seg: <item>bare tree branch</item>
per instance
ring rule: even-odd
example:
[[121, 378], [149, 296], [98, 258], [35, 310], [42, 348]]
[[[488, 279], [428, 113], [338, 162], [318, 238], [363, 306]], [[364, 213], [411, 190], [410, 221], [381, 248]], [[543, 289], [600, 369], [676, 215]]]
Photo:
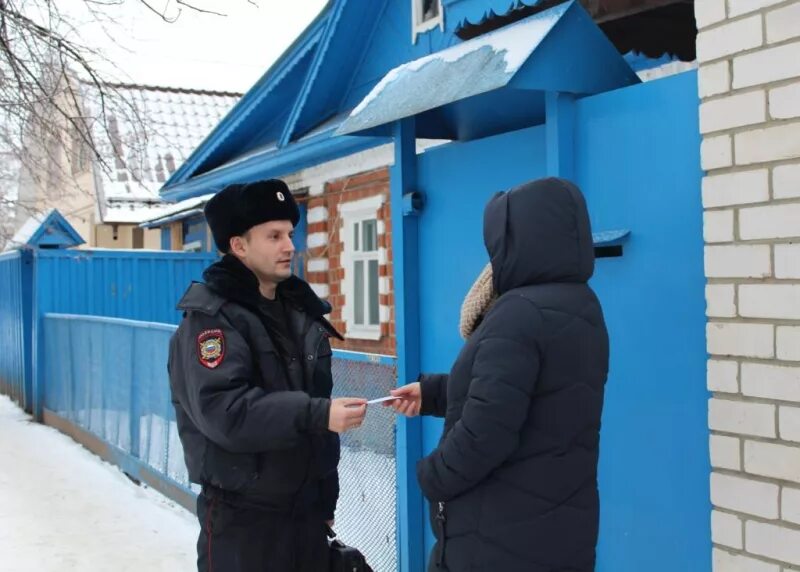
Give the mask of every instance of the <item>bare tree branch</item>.
[[[93, 168], [108, 174], [132, 161], [145, 161], [149, 130], [142, 105], [118, 79], [100, 69], [120, 70], [107, 59], [103, 45], [89, 45], [81, 34], [81, 24], [73, 15], [76, 4], [85, 8], [93, 24], [99, 24], [108, 43], [116, 41], [111, 28], [117, 24], [114, 9], [128, 3], [139, 4], [150, 14], [166, 22], [175, 22], [186, 10], [217, 18], [226, 14], [202, 6], [200, 0], [83, 0], [80, 5], [74, 0], [0, 0], [0, 250], [24, 219], [55, 207], [70, 209], [72, 203], [90, 204], [95, 197], [86, 182]], [[119, 140], [118, 125], [122, 122], [133, 131], [125, 135], [126, 157], [113, 142]], [[83, 162], [86, 156], [90, 158], [89, 172]], [[132, 174], [143, 171], [130, 164]], [[239, 0], [256, 6], [253, 0]]]
[[202, 9], [190, 3], [185, 0], [176, 0], [177, 4], [202, 13], [211, 14], [219, 16], [226, 16], [226, 14], [205, 9]]

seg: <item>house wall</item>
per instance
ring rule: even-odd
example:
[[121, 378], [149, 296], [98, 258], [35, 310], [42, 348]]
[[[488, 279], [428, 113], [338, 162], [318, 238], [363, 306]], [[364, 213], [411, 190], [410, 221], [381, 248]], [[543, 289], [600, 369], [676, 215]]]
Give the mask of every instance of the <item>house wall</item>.
[[186, 244], [199, 243], [200, 252], [218, 253], [210, 229], [202, 215], [197, 215], [189, 218], [172, 222], [152, 229], [148, 229], [145, 238], [146, 248], [162, 250], [183, 251]]
[[714, 393], [708, 404], [710, 442], [713, 557], [715, 572], [740, 571], [779, 572], [800, 569], [800, 80], [800, 0], [696, 0], [695, 5], [698, 35], [700, 126], [703, 135], [702, 150], [706, 293], [707, 307], [707, 386]]
[[[96, 218], [96, 205], [93, 197], [94, 189], [92, 177], [88, 174], [78, 175], [74, 179], [66, 181], [60, 178], [34, 177], [27, 173], [21, 174], [20, 196], [16, 217], [17, 227], [21, 226], [29, 216], [56, 208], [81, 236], [86, 242], [81, 248], [96, 246], [93, 229]], [[64, 153], [53, 153], [61, 163], [60, 168], [70, 170]]]
[[[134, 249], [133, 232], [139, 227], [136, 225], [125, 225], [99, 224], [94, 226], [94, 235], [93, 240], [94, 246], [99, 248], [122, 249]], [[161, 250], [161, 235], [159, 229], [143, 229], [143, 244], [142, 248], [152, 250]], [[115, 236], [115, 226], [116, 228], [116, 239]]]
[[[56, 207], [87, 243], [82, 248], [94, 246], [92, 229], [96, 214], [94, 180], [90, 161], [80, 167], [73, 161], [72, 141], [53, 141], [48, 145], [39, 134], [31, 132], [26, 134], [26, 149], [28, 157], [22, 166], [16, 218], [17, 229], [33, 214], [42, 213]], [[60, 105], [67, 109], [73, 106], [66, 90], [61, 90], [56, 97], [60, 99]], [[69, 133], [66, 119], [57, 116], [54, 121], [60, 122], [59, 133], [64, 134]]]
[[[391, 220], [389, 205], [389, 168], [394, 162], [394, 149], [391, 143], [314, 166], [285, 177], [287, 183], [294, 192], [303, 192], [307, 208], [307, 237], [304, 256], [306, 260], [306, 279], [320, 296], [329, 300], [334, 308], [331, 317], [337, 327], [347, 338], [345, 342], [335, 342], [336, 348], [395, 356], [396, 348], [394, 324], [394, 286], [392, 281]], [[378, 236], [380, 265], [379, 296], [380, 334], [377, 339], [360, 339], [348, 334], [348, 318], [352, 313], [352, 291], [349, 297], [353, 268], [348, 271], [342, 227], [345, 221], [340, 209], [361, 201], [373, 202], [383, 197], [383, 204], [374, 210], [379, 221]], [[436, 140], [417, 140], [417, 154], [444, 143]]]
[[161, 235], [159, 229], [145, 229], [144, 234], [144, 248], [150, 250], [161, 250]]
[[172, 250], [172, 243], [171, 230], [169, 226], [159, 227], [160, 236], [159, 247], [162, 250]]
[[[396, 352], [394, 325], [394, 303], [391, 248], [391, 219], [389, 203], [389, 170], [383, 167], [325, 183], [321, 193], [309, 198], [307, 215], [308, 225], [306, 276], [310, 284], [321, 297], [327, 298], [333, 307], [330, 318], [336, 329], [345, 335], [346, 341], [334, 343], [338, 349], [392, 355]], [[366, 337], [354, 332], [353, 309], [354, 296], [352, 283], [354, 271], [353, 261], [348, 260], [348, 250], [345, 245], [346, 219], [347, 205], [365, 204], [367, 210], [373, 213], [378, 222], [377, 240], [379, 267], [379, 330], [375, 335]]]
[[183, 239], [182, 237], [183, 249], [188, 245], [195, 245], [203, 252], [207, 251], [208, 243], [208, 228], [204, 218], [201, 214], [182, 221], [182, 227]]

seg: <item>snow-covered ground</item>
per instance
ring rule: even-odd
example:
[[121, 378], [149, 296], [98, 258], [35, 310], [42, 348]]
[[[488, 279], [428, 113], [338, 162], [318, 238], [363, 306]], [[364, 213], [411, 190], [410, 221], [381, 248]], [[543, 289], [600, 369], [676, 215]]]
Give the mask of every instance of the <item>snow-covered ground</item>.
[[370, 566], [377, 572], [393, 572], [397, 569], [396, 524], [396, 475], [395, 458], [369, 451], [358, 451], [343, 447], [341, 461], [339, 466], [340, 482], [340, 494], [336, 514], [336, 530], [342, 541], [357, 548], [365, 555]]
[[[153, 490], [136, 486], [120, 470], [105, 462], [54, 429], [34, 423], [5, 396], [0, 396], [0, 572], [81, 570], [87, 572], [114, 571], [193, 571], [198, 526], [194, 516]], [[377, 453], [364, 446], [376, 427], [364, 427], [345, 436], [340, 466], [341, 494], [336, 514], [338, 534], [343, 541], [360, 549], [377, 572], [396, 571], [396, 493], [395, 460], [392, 455]], [[144, 415], [140, 424], [140, 452], [155, 470], [165, 471], [178, 482], [185, 482], [186, 473], [175, 423], [154, 415]], [[127, 414], [99, 416], [98, 412], [77, 412], [83, 426], [104, 427], [106, 439], [126, 449], [122, 431], [109, 430], [109, 424], [128, 428]], [[386, 410], [373, 410], [370, 421], [385, 423]]]
[[193, 515], [152, 490], [136, 486], [116, 468], [106, 463], [54, 429], [33, 423], [6, 396], [0, 396], [0, 569], [4, 572], [57, 572], [156, 571], [173, 572], [195, 570], [195, 544], [199, 528]]

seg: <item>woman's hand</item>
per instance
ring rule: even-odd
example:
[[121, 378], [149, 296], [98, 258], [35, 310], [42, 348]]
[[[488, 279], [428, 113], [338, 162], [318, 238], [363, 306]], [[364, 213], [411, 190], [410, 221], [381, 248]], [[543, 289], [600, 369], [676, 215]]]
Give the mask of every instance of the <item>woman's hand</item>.
[[390, 391], [390, 395], [400, 398], [390, 401], [384, 402], [383, 406], [392, 408], [399, 414], [405, 415], [407, 417], [414, 417], [420, 414], [422, 401], [421, 390], [421, 386], [419, 382], [415, 382]]

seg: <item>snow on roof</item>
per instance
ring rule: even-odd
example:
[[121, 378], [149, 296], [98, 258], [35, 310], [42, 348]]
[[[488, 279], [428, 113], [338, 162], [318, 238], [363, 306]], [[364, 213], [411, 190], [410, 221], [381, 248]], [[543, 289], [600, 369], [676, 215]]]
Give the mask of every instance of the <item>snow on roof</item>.
[[[101, 100], [98, 90], [93, 86], [84, 85], [86, 105], [94, 141], [103, 161], [96, 169], [96, 177], [102, 222], [115, 223], [138, 223], [158, 215], [163, 208], [157, 191], [169, 177], [190, 155], [240, 98], [239, 94], [232, 93], [130, 85], [110, 86], [108, 90], [112, 95]], [[104, 122], [103, 106], [106, 110]]]
[[49, 209], [49, 210], [29, 216], [22, 225], [6, 244], [4, 251], [13, 250], [29, 243], [33, 236], [42, 224], [56, 209]]
[[55, 209], [51, 209], [45, 212], [31, 215], [15, 233], [11, 239], [6, 245], [4, 249], [6, 251], [15, 249], [25, 245], [30, 241], [34, 234]]
[[134, 201], [121, 201], [106, 204], [104, 210], [103, 222], [107, 224], [139, 224], [144, 220], [153, 216], [159, 216], [165, 206], [163, 204]]
[[156, 221], [198, 208], [210, 200], [215, 195], [213, 193], [208, 194], [183, 200], [179, 202], [163, 206], [159, 212], [148, 218], [142, 221], [142, 223], [147, 223]]
[[[417, 108], [405, 114], [410, 115], [437, 107], [450, 101], [454, 90], [446, 87], [455, 87], [460, 99], [501, 87], [515, 74], [549, 33], [571, 4], [567, 3], [512, 25], [398, 66], [385, 75], [382, 79], [351, 113], [345, 125], [358, 123], [356, 118], [361, 114], [369, 116], [362, 123], [371, 124], [369, 115], [376, 115], [366, 110], [374, 103], [386, 102], [387, 106], [398, 107], [397, 100], [408, 98], [407, 87], [399, 79], [406, 78], [424, 70], [436, 69], [436, 64], [450, 64], [461, 61], [475, 54], [486, 53], [487, 58], [472, 58], [478, 68], [459, 76], [460, 86], [443, 86], [441, 90], [430, 91], [425, 98], [414, 97]], [[494, 56], [502, 57], [503, 69], [488, 69], [487, 61], [494, 62]], [[394, 97], [381, 97], [386, 92]], [[357, 129], [345, 129], [345, 133]]]

